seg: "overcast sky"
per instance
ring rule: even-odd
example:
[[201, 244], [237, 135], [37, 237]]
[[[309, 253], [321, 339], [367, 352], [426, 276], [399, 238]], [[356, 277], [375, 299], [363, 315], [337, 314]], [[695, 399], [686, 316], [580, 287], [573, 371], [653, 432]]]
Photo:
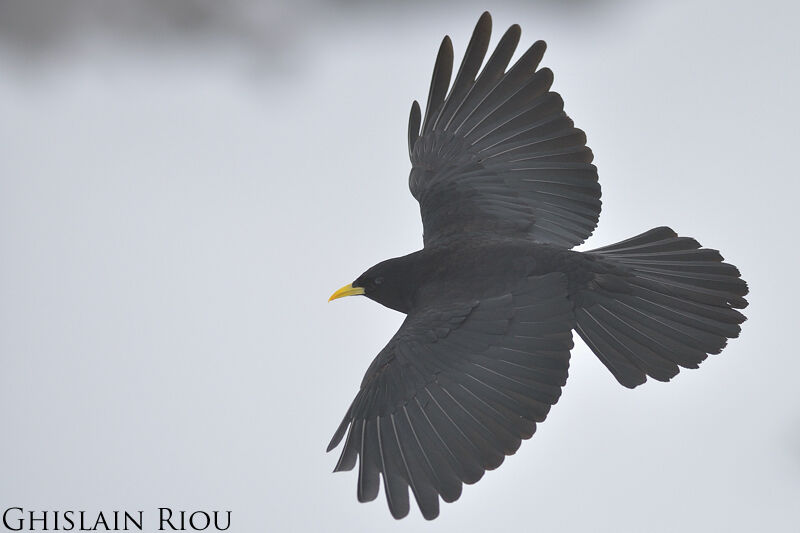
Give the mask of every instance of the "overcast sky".
[[510, 23], [522, 25], [524, 45], [542, 37], [550, 45], [542, 64], [551, 68], [569, 114], [588, 135], [603, 186], [603, 214], [588, 248], [609, 244], [662, 224], [716, 249], [739, 268], [752, 289], [742, 336], [695, 371], [683, 371], [669, 384], [650, 382], [632, 391], [622, 388], [578, 338], [563, 397], [531, 440], [427, 525], [414, 507], [402, 522], [392, 520], [382, 494], [371, 504], [356, 503], [356, 473], [331, 474], [338, 455], [323, 453], [370, 362], [400, 324], [403, 316], [360, 297], [326, 303], [331, 292], [380, 260], [421, 247], [419, 208], [407, 190], [406, 121], [411, 100], [424, 100], [438, 44], [445, 33], [452, 36], [458, 61], [485, 3], [363, 2], [39, 2], [0, 0], [0, 412], [0, 506], [31, 509], [144, 510], [148, 522], [157, 507], [233, 511], [231, 531], [480, 531], [707, 532], [796, 531], [800, 496], [800, 361], [797, 348], [798, 256], [797, 235], [800, 49], [795, 2], [601, 2], [493, 2], [495, 40]]

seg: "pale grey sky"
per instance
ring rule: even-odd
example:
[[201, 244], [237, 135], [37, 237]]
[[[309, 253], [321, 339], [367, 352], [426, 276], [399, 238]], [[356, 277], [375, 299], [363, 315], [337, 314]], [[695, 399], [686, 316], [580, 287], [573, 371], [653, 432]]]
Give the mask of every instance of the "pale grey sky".
[[349, 2], [232, 3], [229, 11], [203, 1], [188, 10], [145, 1], [134, 7], [83, 0], [66, 9], [57, 2], [2, 2], [0, 14], [0, 400], [4, 437], [0, 443], [0, 503], [34, 509], [144, 509], [147, 517], [156, 507], [233, 510], [232, 531], [486, 530], [635, 532], [648, 531], [795, 531], [800, 497], [800, 363], [793, 334], [797, 327], [796, 167], [800, 42], [793, 24], [800, 13], [792, 2], [541, 2], [509, 2], [491, 6], [497, 33], [514, 22], [523, 26], [523, 44], [545, 38], [549, 47], [542, 64], [551, 68], [570, 115], [588, 135], [603, 186], [603, 214], [588, 248], [608, 244], [661, 224], [717, 249], [740, 269], [751, 289], [742, 336], [695, 371], [683, 371], [669, 384], [650, 382], [633, 391], [622, 388], [576, 336], [570, 376], [562, 398], [532, 440], [443, 511], [432, 526], [415, 510], [402, 522], [392, 520], [383, 498], [364, 506], [355, 500], [356, 473], [330, 474], [338, 456], [323, 453], [370, 362], [403, 318], [363, 298], [326, 303], [330, 293], [378, 261], [422, 246], [418, 208], [407, 188], [406, 119], [412, 98], [424, 100], [436, 51], [445, 32], [453, 37], [457, 61], [484, 5], [474, 2], [400, 7]]

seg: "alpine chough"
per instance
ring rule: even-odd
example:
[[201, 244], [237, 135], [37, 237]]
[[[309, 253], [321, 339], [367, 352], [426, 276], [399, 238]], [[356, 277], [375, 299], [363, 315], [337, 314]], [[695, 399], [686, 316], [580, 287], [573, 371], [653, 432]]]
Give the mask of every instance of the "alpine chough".
[[419, 202], [424, 231], [424, 249], [378, 263], [329, 298], [362, 295], [407, 315], [399, 330], [372, 362], [353, 401], [328, 446], [328, 452], [345, 440], [335, 471], [351, 470], [358, 464], [357, 498], [362, 502], [376, 499], [381, 477], [390, 511], [396, 519], [409, 513], [409, 486], [424, 518], [433, 519], [439, 514], [439, 498], [449, 503], [459, 498], [463, 483], [472, 484], [518, 449], [522, 440], [530, 438], [558, 399], [567, 378], [574, 329], [623, 386], [633, 388], [651, 378], [667, 382], [683, 368], [696, 368], [710, 354], [716, 354], [740, 331], [748, 288], [735, 265], [724, 263], [721, 254], [662, 226], [615, 244], [585, 252], [570, 250], [593, 234], [601, 209], [601, 189], [585, 135], [565, 113], [562, 97], [551, 89], [553, 72], [539, 66], [546, 43], [537, 41], [508, 69], [520, 37], [520, 27], [510, 26], [485, 64], [491, 30], [491, 16], [485, 12], [479, 19], [452, 85], [453, 51], [449, 37], [444, 38], [436, 58], [424, 118], [416, 101], [412, 103], [408, 131], [411, 193]]

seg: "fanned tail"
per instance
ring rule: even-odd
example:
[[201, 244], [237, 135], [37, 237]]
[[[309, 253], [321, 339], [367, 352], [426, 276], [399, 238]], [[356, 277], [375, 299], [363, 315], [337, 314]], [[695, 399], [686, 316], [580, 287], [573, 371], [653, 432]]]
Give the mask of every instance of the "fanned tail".
[[647, 375], [659, 381], [667, 381], [677, 374], [680, 368], [695, 368], [710, 354], [720, 353], [728, 339], [738, 337], [745, 316], [737, 310], [747, 306], [748, 287], [735, 266], [723, 262], [723, 258], [718, 251], [704, 248], [693, 238], [679, 237], [671, 228], [659, 227], [613, 245], [586, 252], [599, 268], [592, 281], [576, 297], [577, 332], [622, 385], [632, 388], [644, 383]]

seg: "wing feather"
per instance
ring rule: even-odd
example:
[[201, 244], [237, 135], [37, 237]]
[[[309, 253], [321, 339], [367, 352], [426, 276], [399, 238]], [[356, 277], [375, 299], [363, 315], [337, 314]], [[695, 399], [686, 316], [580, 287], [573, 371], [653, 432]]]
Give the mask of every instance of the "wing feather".
[[409, 513], [409, 487], [424, 517], [430, 520], [439, 514], [439, 498], [452, 502], [460, 496], [463, 483], [475, 483], [485, 471], [499, 467], [506, 456], [515, 453], [523, 439], [529, 439], [557, 401], [567, 377], [574, 319], [563, 273], [526, 278], [520, 286], [508, 292], [480, 300], [440, 304], [410, 313], [398, 332], [370, 365], [357, 395], [332, 440], [329, 450], [347, 436], [335, 471], [351, 469], [358, 463], [358, 499], [365, 502], [376, 498], [381, 476], [389, 507], [396, 519]]
[[447, 128], [453, 115], [460, 107], [473, 84], [488, 50], [492, 24], [491, 18], [488, 12], [484, 12], [480, 18], [474, 30], [450, 93], [444, 107], [434, 123], [434, 130], [439, 126], [442, 130]]
[[562, 98], [551, 90], [553, 73], [547, 68], [538, 69], [546, 47], [544, 41], [537, 41], [508, 69], [520, 39], [520, 27], [514, 24], [507, 30], [481, 70], [481, 64], [487, 52], [491, 29], [491, 17], [485, 12], [476, 26], [449, 94], [447, 90], [453, 65], [452, 45], [448, 37], [443, 41], [435, 64], [421, 134], [419, 107], [414, 104], [409, 121], [409, 146], [412, 169], [409, 179], [410, 190], [420, 204], [426, 246], [466, 234], [490, 234], [531, 238], [536, 241], [571, 247], [581, 243], [593, 232], [599, 218], [601, 190], [591, 150], [586, 146], [586, 136], [564, 112]]
[[439, 113], [442, 109], [452, 73], [453, 63], [453, 51], [451, 39], [447, 35], [442, 41], [436, 61], [432, 77], [423, 125], [423, 134], [429, 133], [432, 130], [434, 122]]

